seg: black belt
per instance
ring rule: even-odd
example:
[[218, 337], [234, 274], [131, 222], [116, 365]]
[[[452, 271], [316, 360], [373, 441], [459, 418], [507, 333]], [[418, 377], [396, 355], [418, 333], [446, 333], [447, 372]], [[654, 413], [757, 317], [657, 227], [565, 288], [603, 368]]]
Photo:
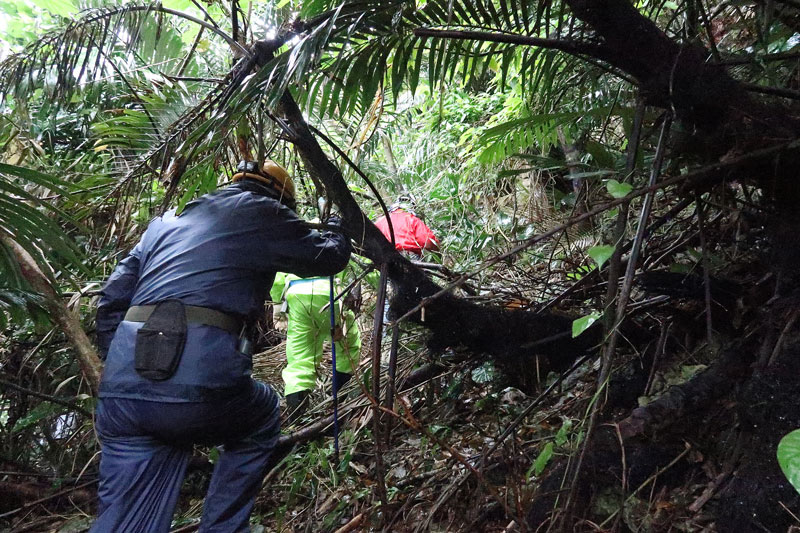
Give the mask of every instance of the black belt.
[[[187, 323], [205, 325], [219, 328], [235, 335], [239, 335], [242, 329], [243, 324], [243, 320], [222, 312], [209, 308], [197, 306], [185, 305]], [[128, 309], [124, 319], [133, 322], [146, 322], [149, 318], [156, 306], [154, 305], [144, 305], [142, 306], [133, 306]]]

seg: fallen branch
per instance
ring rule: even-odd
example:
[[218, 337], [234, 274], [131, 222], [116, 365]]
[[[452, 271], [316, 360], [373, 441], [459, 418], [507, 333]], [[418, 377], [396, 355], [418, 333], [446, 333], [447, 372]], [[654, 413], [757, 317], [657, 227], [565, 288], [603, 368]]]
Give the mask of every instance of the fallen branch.
[[729, 349], [721, 354], [719, 358], [707, 369], [682, 385], [674, 386], [659, 398], [645, 406], [637, 408], [626, 418], [619, 422], [620, 435], [626, 439], [650, 433], [670, 425], [681, 418], [685, 413], [694, 411], [727, 393], [748, 371], [752, 358], [744, 349]]
[[10, 511], [0, 514], [0, 519], [8, 517], [35, 506], [47, 502], [97, 483], [97, 480], [95, 479], [76, 486], [65, 489], [48, 496], [26, 503], [20, 507]]
[[800, 100], [800, 91], [776, 87], [763, 86], [758, 84], [742, 82], [743, 87], [748, 91], [763, 94], [796, 100]]
[[361, 525], [365, 518], [365, 513], [360, 513], [354, 517], [346, 524], [335, 531], [334, 533], [348, 533], [357, 529]]
[[[725, 350], [710, 367], [684, 384], [672, 387], [659, 398], [646, 406], [634, 409], [629, 416], [613, 426], [598, 425], [596, 435], [587, 451], [587, 465], [578, 484], [579, 493], [573, 496], [575, 504], [586, 503], [588, 476], [611, 475], [615, 480], [621, 477], [620, 464], [609, 465], [610, 452], [620, 446], [620, 439], [624, 447], [632, 447], [624, 452], [629, 459], [627, 477], [635, 470], [639, 481], [629, 478], [630, 483], [644, 487], [661, 473], [675, 464], [686, 453], [682, 453], [665, 467], [659, 470], [653, 466], [633, 469], [633, 448], [646, 447], [650, 452], [657, 447], [657, 443], [648, 440], [668, 427], [684, 419], [685, 415], [701, 411], [712, 402], [725, 395], [748, 375], [756, 352], [750, 349], [737, 347]], [[528, 525], [534, 529], [546, 520], [562, 491], [561, 487], [566, 465], [559, 468], [553, 468], [548, 476], [541, 481], [539, 495], [531, 502], [528, 512]]]

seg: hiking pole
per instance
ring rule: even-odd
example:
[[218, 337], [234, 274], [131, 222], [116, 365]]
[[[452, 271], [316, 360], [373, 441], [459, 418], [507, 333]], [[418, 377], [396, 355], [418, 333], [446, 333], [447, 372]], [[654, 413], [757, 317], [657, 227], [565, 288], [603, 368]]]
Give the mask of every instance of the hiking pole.
[[[330, 315], [330, 329], [331, 343], [332, 365], [332, 395], [334, 410], [334, 458], [338, 469], [339, 455], [339, 431], [338, 408], [338, 392], [336, 354], [335, 340], [336, 334], [335, 305], [334, 275], [329, 275], [329, 300], [328, 304]], [[325, 197], [319, 197], [318, 202], [320, 221], [328, 218], [330, 206]]]
[[329, 299], [331, 345], [332, 361], [332, 380], [334, 415], [334, 458], [338, 469], [339, 455], [339, 433], [337, 383], [335, 335], [336, 324], [335, 317], [335, 311], [334, 278], [334, 274], [329, 277], [330, 282]]

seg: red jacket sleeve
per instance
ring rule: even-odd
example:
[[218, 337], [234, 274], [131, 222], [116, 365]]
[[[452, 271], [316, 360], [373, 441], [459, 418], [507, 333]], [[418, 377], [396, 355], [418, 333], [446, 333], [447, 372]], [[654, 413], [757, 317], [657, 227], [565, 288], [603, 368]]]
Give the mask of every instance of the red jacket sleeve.
[[435, 251], [439, 249], [439, 245], [438, 240], [430, 228], [420, 219], [415, 217], [415, 237], [418, 243], [426, 250], [433, 250]]

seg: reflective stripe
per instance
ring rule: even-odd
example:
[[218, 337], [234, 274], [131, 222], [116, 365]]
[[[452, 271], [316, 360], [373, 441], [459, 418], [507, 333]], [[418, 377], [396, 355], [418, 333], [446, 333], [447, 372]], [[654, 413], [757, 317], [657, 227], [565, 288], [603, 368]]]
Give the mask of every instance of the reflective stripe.
[[319, 277], [315, 278], [305, 278], [292, 280], [288, 282], [287, 288], [291, 287], [291, 286], [303, 283], [323, 280], [327, 280], [327, 278]]
[[284, 302], [288, 294], [312, 294], [323, 293], [327, 296], [330, 284], [329, 278], [305, 278], [293, 280], [287, 283], [283, 296]]

